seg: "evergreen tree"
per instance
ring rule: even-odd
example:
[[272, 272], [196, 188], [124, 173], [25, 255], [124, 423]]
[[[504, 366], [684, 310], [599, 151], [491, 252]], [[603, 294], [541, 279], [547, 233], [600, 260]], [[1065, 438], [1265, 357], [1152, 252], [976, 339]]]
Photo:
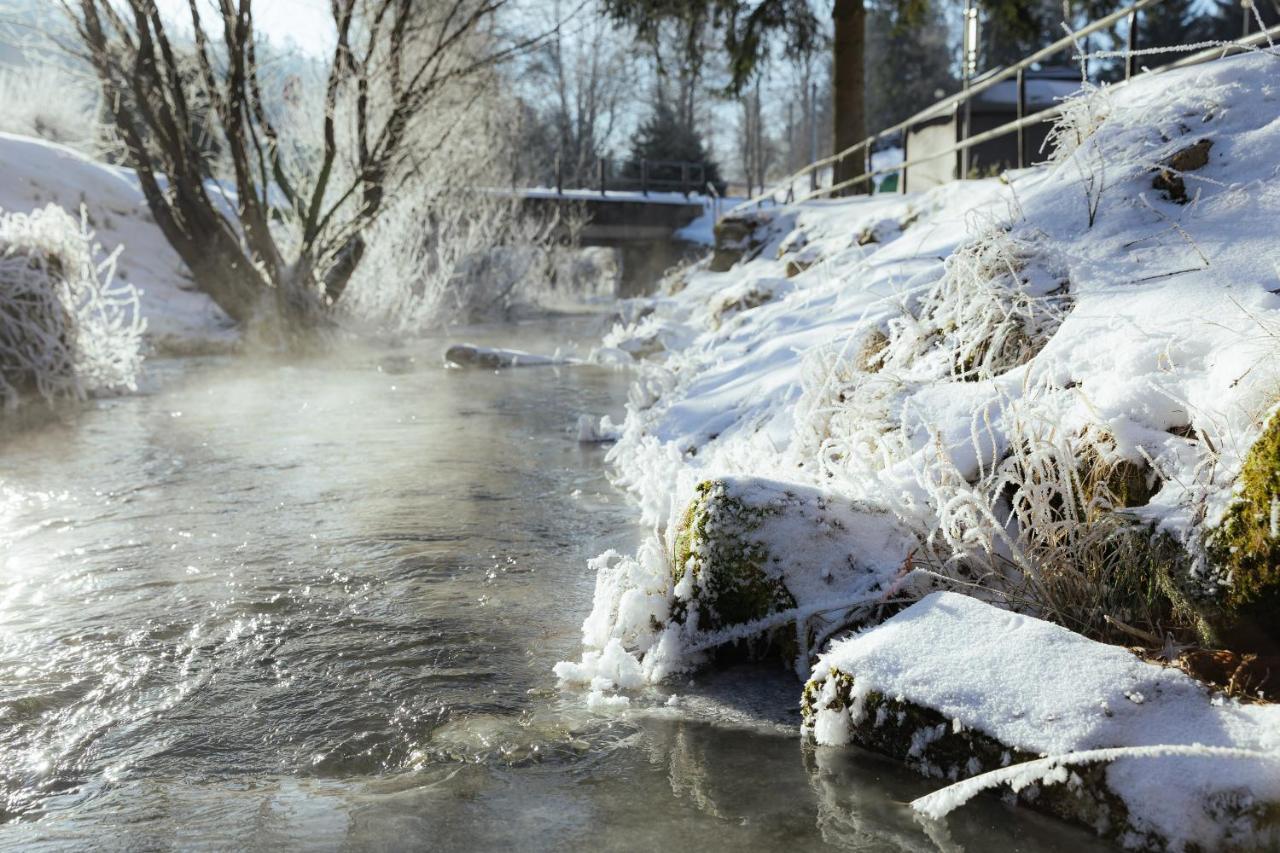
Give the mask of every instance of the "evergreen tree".
[[[704, 165], [704, 183], [710, 183], [721, 193], [724, 189], [718, 166], [711, 157], [700, 133], [694, 128], [682, 122], [668, 104], [661, 102], [654, 107], [652, 115], [639, 128], [633, 142], [629, 158], [624, 168], [624, 175], [635, 180], [641, 179], [641, 161], [678, 161], [688, 163], [700, 163]], [[649, 175], [655, 181], [680, 181], [680, 169], [676, 167], [650, 166]], [[691, 175], [690, 180], [696, 179], [697, 175]]]
[[866, 92], [868, 130], [876, 132], [896, 124], [930, 105], [940, 97], [956, 90], [957, 83], [952, 71], [954, 57], [948, 43], [948, 29], [939, 4], [917, 13], [921, 20], [908, 23], [900, 10], [890, 6], [874, 6], [868, 14], [866, 57], [867, 67]]

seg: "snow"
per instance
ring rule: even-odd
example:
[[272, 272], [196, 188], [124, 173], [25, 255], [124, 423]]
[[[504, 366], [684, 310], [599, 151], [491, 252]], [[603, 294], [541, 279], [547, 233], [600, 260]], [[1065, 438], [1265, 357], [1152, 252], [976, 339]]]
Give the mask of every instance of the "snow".
[[620, 425], [614, 423], [608, 414], [597, 419], [585, 414], [579, 416], [576, 427], [578, 442], [586, 444], [603, 443], [616, 441], [620, 431]]
[[701, 197], [705, 209], [699, 217], [675, 233], [674, 239], [709, 247], [714, 245], [714, 227], [718, 218], [725, 212], [747, 200], [741, 197], [729, 196], [715, 199]]
[[[1057, 625], [1006, 611], [956, 593], [938, 591], [880, 625], [834, 644], [813, 670], [820, 681], [836, 670], [852, 675], [859, 691], [873, 691], [935, 710], [958, 725], [985, 733], [1010, 747], [1051, 757], [1109, 749], [1101, 755], [1079, 755], [1073, 761], [1106, 760], [1108, 787], [1125, 802], [1131, 814], [1131, 828], [1140, 833], [1155, 832], [1175, 845], [1217, 849], [1229, 841], [1219, 811], [1225, 804], [1280, 803], [1280, 707], [1223, 700], [1178, 670], [1143, 662], [1126, 650], [1096, 643]], [[855, 713], [826, 711], [827, 716], [849, 718], [847, 722], [820, 717], [813, 734], [821, 744], [842, 745], [850, 738], [843, 726], [864, 722]], [[1044, 782], [1045, 775], [1074, 762], [1061, 759], [1009, 769], [994, 781]], [[976, 781], [957, 787], [951, 798], [935, 797], [920, 806], [925, 812], [938, 817], [981, 785]], [[1119, 747], [1143, 747], [1130, 754]]]
[[239, 338], [230, 319], [205, 295], [195, 290], [185, 266], [153, 221], [133, 170], [99, 163], [70, 148], [36, 139], [0, 132], [0, 159], [6, 166], [0, 181], [0, 211], [30, 213], [53, 202], [77, 218], [83, 204], [96, 238], [109, 253], [122, 246], [116, 277], [138, 288], [149, 340], [165, 350], [182, 352], [229, 348]]
[[523, 198], [556, 198], [569, 200], [633, 202], [659, 204], [684, 205], [698, 205], [707, 203], [711, 200], [698, 193], [685, 194], [678, 192], [651, 192], [611, 190], [602, 191], [585, 188], [557, 190], [553, 188], [540, 187], [520, 188], [517, 192]]

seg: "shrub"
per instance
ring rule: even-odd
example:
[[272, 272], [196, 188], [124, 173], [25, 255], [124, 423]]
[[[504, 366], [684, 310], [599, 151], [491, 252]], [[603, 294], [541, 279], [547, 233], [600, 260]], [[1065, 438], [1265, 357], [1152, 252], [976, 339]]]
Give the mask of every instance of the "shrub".
[[134, 389], [142, 358], [142, 336], [145, 326], [140, 314], [138, 292], [132, 285], [113, 281], [118, 250], [106, 256], [87, 226], [83, 213], [79, 223], [60, 207], [50, 205], [29, 214], [0, 213], [0, 401], [11, 408], [23, 394], [34, 392], [51, 401], [61, 397], [81, 399], [90, 394]]

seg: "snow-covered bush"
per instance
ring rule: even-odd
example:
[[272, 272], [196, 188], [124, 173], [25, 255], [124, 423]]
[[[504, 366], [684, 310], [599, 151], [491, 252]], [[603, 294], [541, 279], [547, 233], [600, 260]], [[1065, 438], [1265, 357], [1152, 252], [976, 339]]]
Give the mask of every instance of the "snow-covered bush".
[[32, 391], [50, 400], [60, 397], [82, 398], [91, 394], [134, 389], [142, 358], [142, 334], [146, 324], [140, 315], [138, 293], [131, 284], [113, 281], [119, 249], [106, 256], [83, 217], [78, 222], [60, 207], [50, 205], [29, 214], [0, 213], [0, 398], [6, 407], [15, 405], [21, 395]]
[[538, 289], [546, 287], [561, 261], [554, 233], [559, 223], [521, 215], [515, 202], [460, 193], [455, 198], [444, 194], [424, 199], [408, 193], [372, 228], [371, 248], [341, 304], [348, 317], [358, 324], [397, 334], [410, 334], [443, 325], [503, 318], [514, 305], [530, 299]]
[[98, 157], [114, 149], [112, 134], [102, 120], [101, 93], [92, 77], [53, 65], [0, 68], [0, 131], [43, 139], [68, 146], [90, 156]]

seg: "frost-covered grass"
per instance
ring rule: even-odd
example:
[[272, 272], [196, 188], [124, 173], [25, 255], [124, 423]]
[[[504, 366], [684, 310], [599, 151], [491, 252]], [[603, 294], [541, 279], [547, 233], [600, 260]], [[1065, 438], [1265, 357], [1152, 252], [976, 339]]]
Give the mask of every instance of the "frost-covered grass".
[[53, 64], [0, 68], [0, 131], [40, 139], [70, 147], [91, 157], [100, 157], [119, 148], [112, 133], [102, 120], [104, 113], [99, 87], [91, 75]]
[[51, 205], [30, 213], [0, 213], [0, 398], [6, 407], [14, 406], [22, 394], [34, 392], [50, 401], [60, 397], [83, 398], [91, 394], [134, 389], [142, 358], [142, 334], [146, 324], [141, 317], [137, 289], [114, 279], [119, 250], [106, 255], [83, 217], [78, 222], [58, 206]]

